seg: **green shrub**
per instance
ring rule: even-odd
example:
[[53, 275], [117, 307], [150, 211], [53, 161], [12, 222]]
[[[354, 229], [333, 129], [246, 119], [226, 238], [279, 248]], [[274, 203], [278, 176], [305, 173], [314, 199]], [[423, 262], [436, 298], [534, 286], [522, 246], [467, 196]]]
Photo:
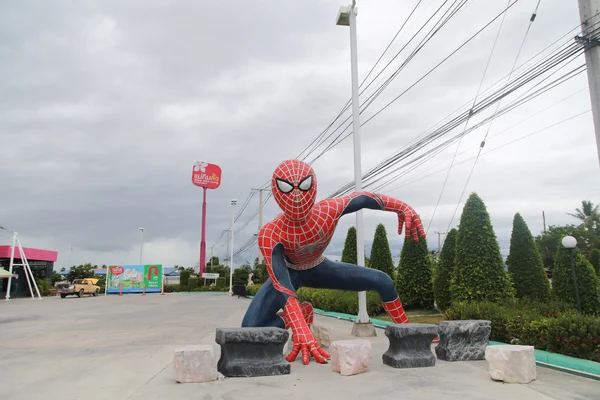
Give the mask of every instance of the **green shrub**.
[[600, 278], [600, 250], [598, 249], [593, 249], [591, 252], [589, 261], [592, 265], [593, 266], [597, 276]]
[[[41, 296], [47, 296], [49, 295], [49, 291], [52, 287], [52, 285], [51, 281], [44, 279], [36, 279], [36, 284], [38, 288], [39, 292]], [[35, 289], [32, 284], [32, 290], [34, 291], [34, 295], [38, 296], [36, 292], [35, 294]]]
[[224, 290], [221, 288], [217, 288], [216, 285], [214, 286], [199, 286], [195, 288], [192, 290], [190, 291], [199, 292], [221, 292]]
[[348, 229], [348, 230], [341, 258], [341, 262], [357, 265], [357, 243], [356, 228], [353, 226]]
[[378, 224], [375, 233], [373, 243], [371, 249], [369, 265], [372, 268], [377, 269], [385, 273], [393, 279], [395, 278], [395, 266], [393, 262], [385, 227], [383, 224]]
[[263, 285], [254, 285], [252, 286], [248, 286], [246, 287], [246, 291], [248, 296], [255, 296], [258, 291], [261, 287]]
[[515, 292], [509, 275], [504, 269], [504, 264], [490, 218], [484, 203], [476, 193], [472, 193], [465, 205], [461, 216], [457, 240], [455, 267], [451, 289], [453, 301], [482, 301], [503, 302], [514, 297]]
[[[297, 293], [301, 302], [308, 301], [315, 307], [326, 311], [344, 313], [354, 315], [358, 315], [358, 297], [357, 292], [326, 289], [300, 288]], [[382, 313], [383, 309], [378, 293], [369, 291], [367, 294], [367, 313], [372, 316]]]
[[178, 292], [180, 287], [178, 284], [167, 284], [165, 285], [164, 286], [164, 292], [167, 293]]
[[227, 287], [227, 278], [223, 277], [220, 277], [216, 279], [216, 284], [215, 284], [218, 289], [221, 289]]
[[198, 277], [190, 277], [188, 281], [188, 286], [190, 291], [194, 291], [197, 287], [198, 288], [200, 282]]
[[454, 268], [454, 264], [456, 252], [456, 238], [458, 233], [457, 229], [452, 229], [448, 234], [446, 238], [436, 267], [434, 273], [434, 278], [433, 285], [434, 295], [437, 307], [440, 311], [444, 311], [450, 306], [452, 298], [451, 297], [450, 284], [452, 279]]
[[402, 250], [396, 280], [396, 287], [403, 305], [406, 309], [415, 308], [421, 308], [428, 309], [433, 308], [434, 301], [432, 277], [432, 267], [427, 246], [427, 242], [425, 238], [419, 238], [418, 242], [414, 241], [412, 236], [404, 240], [404, 246]]
[[550, 285], [543, 266], [542, 259], [528, 226], [519, 213], [514, 215], [513, 228], [510, 241], [510, 252], [507, 260], [508, 270], [511, 275], [516, 292], [517, 297], [522, 298], [527, 297], [535, 299], [545, 300], [549, 297]]
[[190, 272], [187, 270], [184, 270], [180, 271], [180, 285], [183, 287], [187, 287], [189, 286]]
[[[582, 312], [592, 314], [600, 312], [600, 282], [592, 266], [580, 252], [578, 248], [573, 249], [578, 286]], [[567, 303], [574, 305], [576, 304], [576, 298], [571, 267], [569, 251], [564, 250], [556, 252], [555, 259], [555, 264], [553, 270], [553, 293], [556, 298]]]

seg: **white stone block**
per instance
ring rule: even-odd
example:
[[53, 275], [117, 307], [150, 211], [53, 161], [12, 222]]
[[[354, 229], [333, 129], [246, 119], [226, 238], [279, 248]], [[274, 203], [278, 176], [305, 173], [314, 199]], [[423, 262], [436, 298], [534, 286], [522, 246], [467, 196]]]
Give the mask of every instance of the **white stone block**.
[[215, 381], [218, 377], [217, 364], [214, 347], [211, 345], [194, 345], [180, 348], [175, 350], [174, 355], [174, 360], [175, 380], [180, 383], [195, 383]]
[[329, 326], [314, 324], [314, 322], [311, 326], [311, 330], [315, 338], [319, 344], [323, 347], [329, 347], [332, 342], [332, 330]]
[[486, 347], [485, 358], [488, 362], [490, 377], [495, 380], [503, 381], [509, 383], [529, 383], [537, 378], [534, 350], [534, 346], [508, 345], [495, 345]]
[[330, 350], [332, 370], [346, 376], [353, 375], [366, 372], [372, 359], [372, 347], [370, 341], [362, 339], [356, 339], [354, 340], [345, 340], [332, 342], [329, 349]]

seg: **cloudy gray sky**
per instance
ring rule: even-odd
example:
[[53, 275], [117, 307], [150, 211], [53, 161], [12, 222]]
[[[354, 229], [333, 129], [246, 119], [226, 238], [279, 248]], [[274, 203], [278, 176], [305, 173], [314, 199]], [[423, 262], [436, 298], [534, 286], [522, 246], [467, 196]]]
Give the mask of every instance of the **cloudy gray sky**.
[[[198, 260], [202, 193], [190, 180], [192, 165], [199, 160], [219, 164], [223, 171], [222, 186], [208, 194], [207, 244], [212, 246], [231, 220], [230, 198], [245, 200], [252, 188], [266, 183], [279, 161], [297, 156], [331, 121], [350, 97], [349, 30], [334, 24], [340, 1], [94, 1], [0, 1], [0, 132], [2, 136], [0, 224], [19, 231], [23, 246], [58, 250], [58, 267], [81, 263], [112, 264], [138, 263], [140, 226], [145, 228], [144, 262], [192, 266]], [[591, 112], [480, 157], [453, 222], [457, 224], [466, 196], [475, 190], [488, 206], [503, 254], [507, 254], [513, 214], [520, 211], [535, 235], [543, 228], [541, 214], [545, 210], [548, 225], [576, 222], [566, 214], [586, 199], [600, 203], [600, 177]], [[362, 129], [363, 170], [369, 169], [475, 97], [499, 25], [498, 21]], [[590, 109], [586, 74], [582, 74], [492, 123], [485, 152]], [[423, 49], [363, 115], [363, 120], [397, 96], [504, 8], [506, 2], [472, 1]], [[361, 81], [385, 48], [417, 1], [382, 0], [375, 2], [358, 1], [359, 72]], [[380, 191], [410, 203], [429, 226], [446, 173], [428, 174], [448, 167], [456, 146], [452, 147]], [[543, 0], [519, 60], [524, 62], [579, 25], [576, 1]], [[482, 88], [487, 88], [510, 72], [537, 0], [520, 0], [508, 13]], [[314, 162], [322, 198], [353, 178], [351, 140], [347, 140]], [[430, 248], [437, 247], [433, 231], [446, 231], [474, 161], [468, 161], [453, 168], [430, 229]], [[383, 67], [443, 1], [425, 0], [383, 60]], [[396, 259], [402, 242], [396, 234], [395, 215], [370, 210], [364, 214], [368, 249], [377, 223], [385, 223]], [[456, 162], [474, 157], [488, 125], [471, 133], [461, 144]], [[327, 254], [339, 257], [347, 228], [354, 223], [354, 216], [344, 216]], [[257, 231], [256, 219], [235, 236], [235, 249]], [[256, 195], [236, 225], [245, 224], [259, 204]], [[265, 221], [277, 215], [276, 203], [270, 201], [264, 211]], [[224, 239], [214, 249], [215, 255], [225, 255]], [[409, 53], [403, 53], [391, 66], [398, 66]], [[0, 243], [9, 244], [10, 237], [2, 232]], [[254, 259], [255, 251], [235, 263]], [[389, 76], [393, 70], [386, 70], [376, 84]], [[584, 62], [580, 56], [570, 66]]]

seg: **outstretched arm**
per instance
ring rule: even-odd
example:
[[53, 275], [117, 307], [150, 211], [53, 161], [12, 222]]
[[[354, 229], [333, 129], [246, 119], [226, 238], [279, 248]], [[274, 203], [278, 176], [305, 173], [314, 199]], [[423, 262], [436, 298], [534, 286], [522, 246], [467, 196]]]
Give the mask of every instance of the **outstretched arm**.
[[410, 206], [402, 201], [382, 194], [378, 194], [367, 192], [360, 192], [332, 200], [341, 202], [342, 208], [340, 216], [358, 211], [362, 209], [370, 209], [394, 212], [398, 214], [399, 222], [398, 234], [402, 232], [403, 225], [406, 225], [406, 238], [410, 237], [411, 233], [414, 240], [418, 242], [419, 236], [425, 238], [425, 233], [420, 218], [414, 209]]

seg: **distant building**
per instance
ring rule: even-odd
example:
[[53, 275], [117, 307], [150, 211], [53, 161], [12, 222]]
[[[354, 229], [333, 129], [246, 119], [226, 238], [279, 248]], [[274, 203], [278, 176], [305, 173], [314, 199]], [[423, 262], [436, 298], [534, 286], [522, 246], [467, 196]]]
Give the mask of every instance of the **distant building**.
[[[24, 252], [28, 262], [35, 277], [39, 279], [51, 279], [53, 270], [58, 254], [56, 251], [28, 248], [23, 247]], [[20, 266], [13, 266], [13, 273], [16, 275], [11, 280], [10, 298], [31, 296], [25, 273], [24, 267]], [[9, 269], [12, 246], [0, 246], [0, 267], [8, 271]], [[7, 287], [9, 279], [0, 279], [0, 299], [5, 299]], [[22, 262], [18, 248], [15, 248], [14, 259], [14, 263], [21, 264]]]
[[176, 268], [164, 268], [165, 284], [179, 284], [180, 282], [180, 271]]

